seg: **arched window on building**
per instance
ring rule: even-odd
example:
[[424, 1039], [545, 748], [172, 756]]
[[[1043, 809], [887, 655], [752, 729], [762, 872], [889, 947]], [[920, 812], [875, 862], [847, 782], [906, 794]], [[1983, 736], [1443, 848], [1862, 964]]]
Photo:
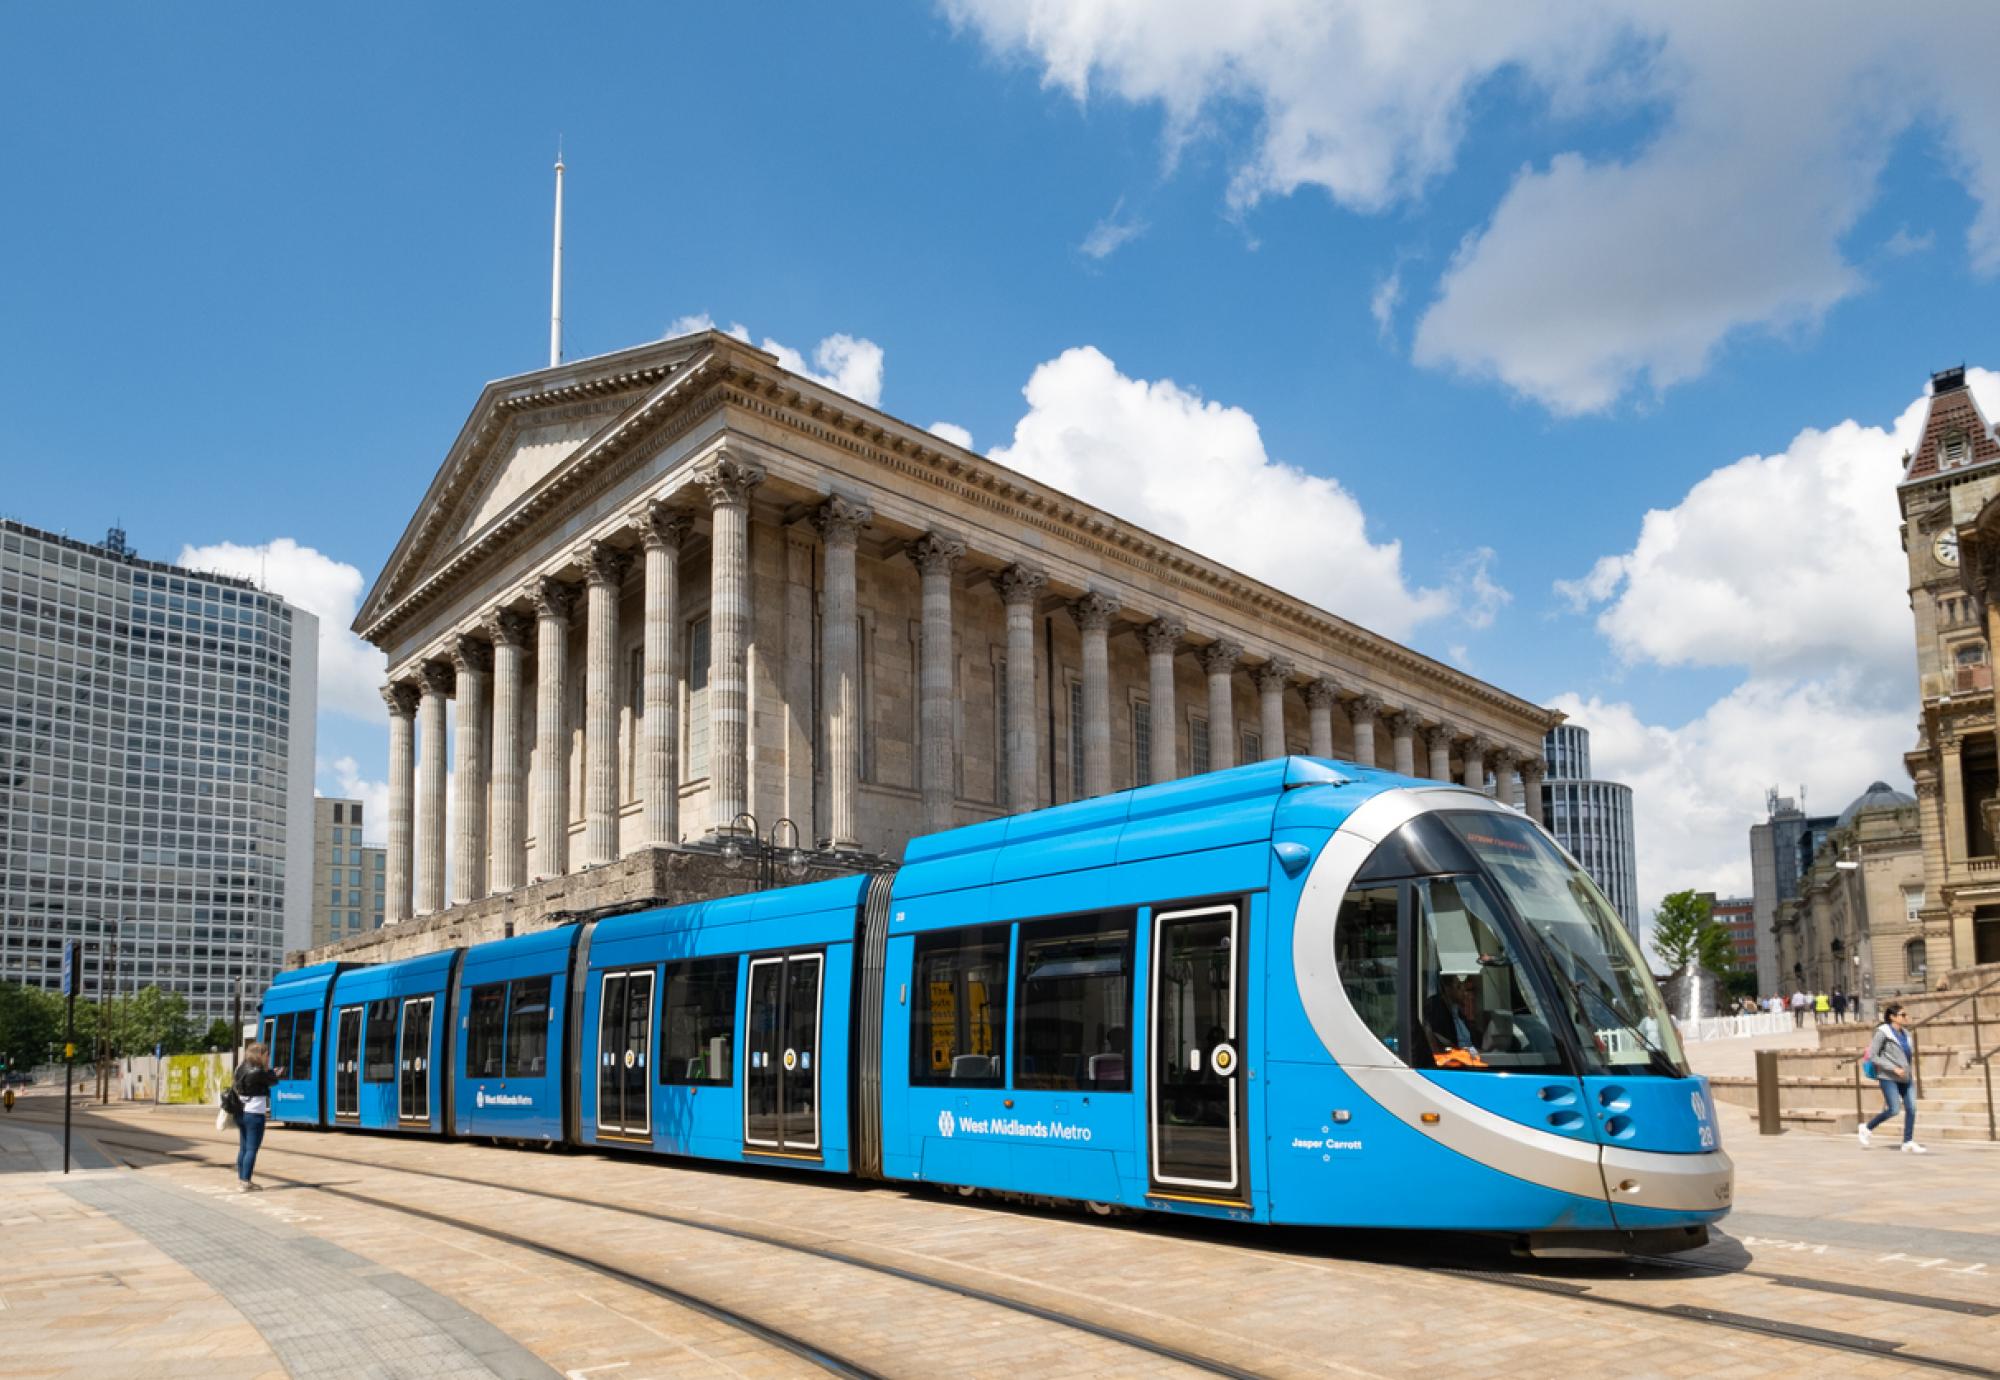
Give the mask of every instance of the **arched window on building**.
[[1908, 941], [1904, 948], [1904, 956], [1907, 975], [1912, 979], [1920, 979], [1926, 977], [1927, 967], [1927, 959], [1925, 941], [1920, 938]]

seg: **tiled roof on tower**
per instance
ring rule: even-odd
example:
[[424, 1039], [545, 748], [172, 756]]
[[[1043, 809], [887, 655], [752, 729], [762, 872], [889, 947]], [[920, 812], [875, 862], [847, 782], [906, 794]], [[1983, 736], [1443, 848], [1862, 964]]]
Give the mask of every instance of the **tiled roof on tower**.
[[1933, 374], [1930, 408], [1919, 442], [1910, 454], [1904, 484], [2000, 460], [2000, 447], [1965, 382], [1965, 369], [1961, 366]]

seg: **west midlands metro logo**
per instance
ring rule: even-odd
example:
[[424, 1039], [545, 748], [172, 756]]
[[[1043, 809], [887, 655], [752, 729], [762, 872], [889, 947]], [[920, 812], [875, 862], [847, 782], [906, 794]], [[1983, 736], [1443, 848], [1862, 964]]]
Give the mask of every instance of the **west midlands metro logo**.
[[938, 1128], [942, 1137], [949, 1138], [953, 1135], [956, 1128], [956, 1120], [953, 1113], [948, 1109], [940, 1111], [938, 1119]]

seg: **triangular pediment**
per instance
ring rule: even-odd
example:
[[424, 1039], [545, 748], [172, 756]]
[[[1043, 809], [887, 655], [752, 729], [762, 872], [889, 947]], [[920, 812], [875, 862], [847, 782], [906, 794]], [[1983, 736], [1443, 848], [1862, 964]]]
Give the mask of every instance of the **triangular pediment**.
[[2000, 446], [1970, 389], [1966, 386], [1963, 367], [1934, 375], [1932, 393], [1923, 430], [1917, 446], [1912, 450], [1903, 483], [1924, 479], [2000, 461]]
[[721, 337], [706, 331], [491, 383], [484, 390], [356, 618], [358, 631], [452, 560], [455, 554], [557, 478], [571, 463], [648, 406], [694, 361], [707, 356]]

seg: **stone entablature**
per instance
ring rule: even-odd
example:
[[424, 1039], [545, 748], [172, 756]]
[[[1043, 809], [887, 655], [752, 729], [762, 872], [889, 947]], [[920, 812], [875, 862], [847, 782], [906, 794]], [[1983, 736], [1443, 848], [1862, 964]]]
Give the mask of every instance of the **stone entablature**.
[[[459, 734], [455, 786], [479, 797], [453, 813], [451, 902], [466, 904], [506, 883], [604, 865], [634, 848], [712, 834], [742, 814], [796, 820], [806, 842], [894, 855], [911, 834], [1291, 750], [1337, 755], [1480, 785], [1496, 769], [1496, 791], [1538, 809], [1540, 738], [1556, 715], [780, 369], [770, 356], [711, 332], [490, 385], [354, 625], [389, 654], [391, 723], [391, 879], [420, 914], [443, 905], [443, 723], [448, 700], [473, 731]], [[542, 409], [600, 408], [604, 426], [552, 462], [544, 430], [529, 483], [508, 469], [504, 449]]]

